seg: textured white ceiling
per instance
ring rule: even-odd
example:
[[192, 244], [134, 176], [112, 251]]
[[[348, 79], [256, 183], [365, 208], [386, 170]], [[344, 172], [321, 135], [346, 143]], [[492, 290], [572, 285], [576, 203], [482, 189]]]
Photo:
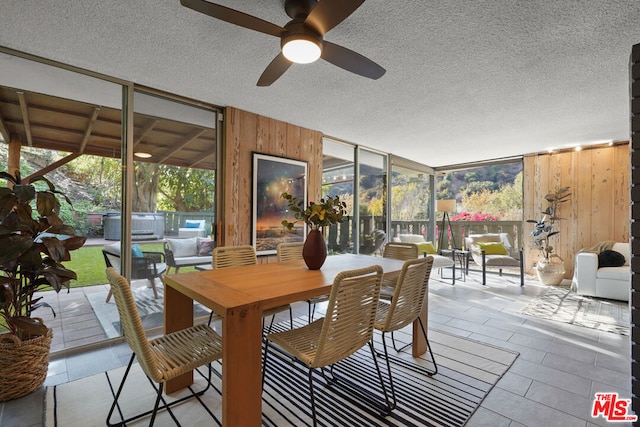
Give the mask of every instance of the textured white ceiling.
[[[325, 39], [359, 52], [385, 67], [388, 72], [378, 81], [365, 79], [321, 61], [308, 65], [294, 65], [272, 87], [260, 88], [255, 85], [265, 67], [279, 51], [279, 39], [219, 21], [181, 6], [178, 0], [52, 0], [44, 1], [2, 0], [0, 7], [0, 45], [221, 106], [232, 106], [317, 130], [343, 140], [390, 152], [434, 167], [513, 156], [586, 142], [629, 139], [628, 63], [632, 45], [640, 42], [640, 4], [639, 0], [545, 1], [482, 0], [470, 1], [367, 0], [351, 17], [326, 34]], [[282, 26], [288, 21], [280, 0], [217, 0], [223, 4]]]

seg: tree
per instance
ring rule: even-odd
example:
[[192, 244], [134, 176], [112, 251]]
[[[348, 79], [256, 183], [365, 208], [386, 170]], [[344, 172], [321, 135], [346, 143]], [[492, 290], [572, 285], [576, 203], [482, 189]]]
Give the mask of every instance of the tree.
[[159, 190], [162, 196], [159, 205], [163, 210], [173, 210], [181, 212], [213, 211], [214, 207], [215, 193], [215, 171], [209, 170], [179, 167], [167, 166], [162, 165], [159, 181]]

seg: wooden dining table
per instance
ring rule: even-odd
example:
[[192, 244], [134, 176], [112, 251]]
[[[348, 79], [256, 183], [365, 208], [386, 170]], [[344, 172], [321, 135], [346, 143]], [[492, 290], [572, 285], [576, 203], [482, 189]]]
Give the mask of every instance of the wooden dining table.
[[[363, 255], [346, 254], [329, 256], [320, 270], [309, 270], [301, 260], [166, 275], [164, 279], [165, 289], [165, 309], [164, 314], [165, 332], [169, 333], [192, 326], [194, 318], [194, 300], [206, 306], [222, 317], [223, 358], [222, 363], [222, 421], [224, 426], [260, 426], [262, 418], [261, 360], [262, 354], [262, 314], [265, 310], [330, 293], [335, 276], [342, 271], [380, 265], [386, 277], [399, 275], [404, 261]], [[168, 394], [193, 384], [193, 372], [167, 382], [165, 389]], [[427, 351], [426, 342], [415, 321], [413, 328], [413, 355], [418, 356]], [[425, 326], [427, 321], [426, 300], [421, 315]]]

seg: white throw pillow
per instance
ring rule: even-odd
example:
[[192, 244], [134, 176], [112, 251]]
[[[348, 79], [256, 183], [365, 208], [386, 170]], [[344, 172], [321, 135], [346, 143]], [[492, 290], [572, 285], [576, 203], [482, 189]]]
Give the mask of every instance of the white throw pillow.
[[194, 237], [193, 238], [179, 239], [171, 239], [167, 238], [166, 240], [170, 250], [173, 252], [174, 257], [184, 257], [197, 256], [198, 252], [197, 239], [198, 238]]

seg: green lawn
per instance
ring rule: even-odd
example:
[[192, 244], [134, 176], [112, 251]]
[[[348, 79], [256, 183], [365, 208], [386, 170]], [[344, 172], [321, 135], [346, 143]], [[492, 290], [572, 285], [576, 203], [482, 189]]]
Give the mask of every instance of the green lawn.
[[[71, 287], [76, 287], [89, 286], [107, 283], [105, 272], [106, 266], [102, 252], [103, 246], [86, 246], [71, 252], [71, 261], [63, 263], [65, 267], [76, 272], [78, 279], [71, 281]], [[146, 251], [163, 252], [163, 243], [154, 243], [152, 244], [141, 244], [141, 250]], [[184, 271], [188, 271], [185, 267]]]

